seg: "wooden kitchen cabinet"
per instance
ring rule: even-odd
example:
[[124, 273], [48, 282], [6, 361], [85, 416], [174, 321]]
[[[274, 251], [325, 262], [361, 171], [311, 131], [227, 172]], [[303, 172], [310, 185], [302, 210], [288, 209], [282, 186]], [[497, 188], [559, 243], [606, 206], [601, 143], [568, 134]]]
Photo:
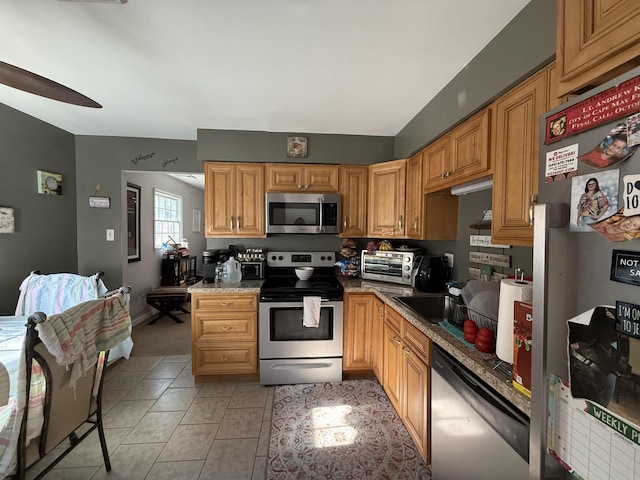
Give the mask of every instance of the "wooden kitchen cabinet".
[[258, 344], [257, 339], [258, 299], [256, 294], [207, 294], [191, 294], [192, 348], [192, 372], [198, 382], [198, 376], [217, 375], [258, 374]]
[[384, 302], [374, 295], [374, 309], [373, 316], [372, 339], [372, 369], [374, 374], [380, 383], [381, 385], [383, 382], [383, 345], [384, 323]]
[[492, 242], [512, 245], [533, 246], [533, 228], [530, 223], [530, 210], [538, 190], [539, 117], [552, 105], [550, 98], [550, 84], [549, 79], [552, 74], [553, 64], [535, 74], [495, 101], [494, 169], [492, 202], [493, 215], [492, 224]]
[[211, 238], [253, 238], [266, 236], [265, 223], [264, 190], [264, 168], [262, 164], [250, 163], [250, 164], [226, 162], [205, 162], [204, 168], [205, 178], [205, 236]]
[[383, 380], [382, 385], [390, 401], [400, 416], [402, 416], [401, 410], [402, 398], [402, 345], [400, 329], [403, 320], [402, 316], [390, 307], [385, 306], [385, 316], [383, 330]]
[[401, 418], [420, 453], [427, 463], [430, 463], [430, 419], [431, 381], [430, 360], [431, 342], [429, 338], [412, 325], [391, 307], [385, 305], [384, 341], [383, 386], [392, 404]]
[[372, 346], [373, 348], [374, 304], [375, 295], [370, 293], [344, 293], [344, 308], [343, 365], [343, 372], [356, 372], [371, 371], [373, 364]]
[[375, 238], [403, 238], [405, 234], [406, 173], [406, 158], [382, 163], [369, 166], [369, 189], [368, 236]]
[[339, 237], [358, 238], [366, 238], [367, 234], [367, 217], [368, 173], [369, 167], [365, 165], [340, 165], [339, 179], [340, 191], [342, 198], [342, 228]]
[[424, 239], [425, 223], [424, 211], [425, 199], [423, 180], [423, 161], [422, 152], [418, 152], [407, 161], [406, 174], [406, 221], [405, 234], [406, 238], [415, 239]]
[[277, 192], [300, 193], [305, 192], [338, 193], [339, 189], [339, 165], [283, 164], [267, 163], [265, 166], [267, 179], [266, 184], [266, 192]]
[[489, 107], [474, 115], [452, 130], [444, 136], [423, 149], [425, 176], [424, 189], [427, 193], [440, 190], [492, 174], [490, 159], [490, 132], [491, 108]]
[[559, 71], [558, 95], [578, 94], [599, 85], [640, 64], [640, 3], [635, 0], [557, 0], [556, 61]]

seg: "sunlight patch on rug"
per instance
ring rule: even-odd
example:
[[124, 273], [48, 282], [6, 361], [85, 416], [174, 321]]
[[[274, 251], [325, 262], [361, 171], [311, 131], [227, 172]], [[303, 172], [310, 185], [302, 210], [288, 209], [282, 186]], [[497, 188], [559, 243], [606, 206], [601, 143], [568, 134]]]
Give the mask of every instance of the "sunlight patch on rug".
[[275, 389], [267, 473], [267, 480], [298, 480], [320, 478], [327, 480], [376, 479], [429, 479], [429, 471], [404, 426], [380, 385], [374, 380], [352, 380], [343, 382], [280, 386]]

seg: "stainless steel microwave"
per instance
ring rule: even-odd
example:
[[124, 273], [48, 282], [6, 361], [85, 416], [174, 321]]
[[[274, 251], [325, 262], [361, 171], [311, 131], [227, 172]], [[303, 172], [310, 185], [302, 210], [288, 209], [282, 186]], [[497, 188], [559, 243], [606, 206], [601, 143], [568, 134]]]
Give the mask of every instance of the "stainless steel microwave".
[[266, 193], [266, 233], [322, 234], [335, 234], [340, 233], [341, 203], [341, 196], [337, 194], [309, 193]]

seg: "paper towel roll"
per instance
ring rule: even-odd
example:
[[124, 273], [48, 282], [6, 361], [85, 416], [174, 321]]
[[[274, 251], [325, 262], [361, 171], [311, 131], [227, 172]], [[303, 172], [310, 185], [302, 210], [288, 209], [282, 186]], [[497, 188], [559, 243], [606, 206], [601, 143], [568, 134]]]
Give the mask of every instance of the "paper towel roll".
[[496, 343], [496, 354], [502, 360], [509, 363], [513, 363], [514, 323], [514, 301], [531, 302], [533, 297], [533, 286], [532, 282], [521, 282], [514, 279], [505, 279], [501, 281], [498, 314], [498, 319]]

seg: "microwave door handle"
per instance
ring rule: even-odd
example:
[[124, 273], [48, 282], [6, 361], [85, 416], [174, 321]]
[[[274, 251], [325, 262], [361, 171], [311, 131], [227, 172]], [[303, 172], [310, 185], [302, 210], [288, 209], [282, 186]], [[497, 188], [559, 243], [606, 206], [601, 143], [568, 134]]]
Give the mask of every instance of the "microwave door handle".
[[319, 210], [320, 208], [319, 217], [319, 225], [318, 230], [319, 232], [323, 232], [324, 228], [323, 223], [323, 205], [324, 201], [323, 198], [319, 198]]

